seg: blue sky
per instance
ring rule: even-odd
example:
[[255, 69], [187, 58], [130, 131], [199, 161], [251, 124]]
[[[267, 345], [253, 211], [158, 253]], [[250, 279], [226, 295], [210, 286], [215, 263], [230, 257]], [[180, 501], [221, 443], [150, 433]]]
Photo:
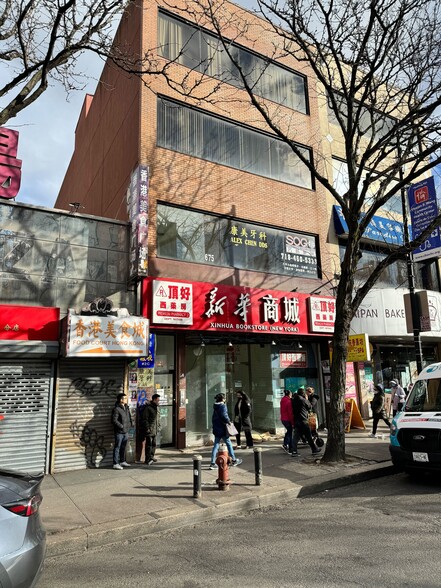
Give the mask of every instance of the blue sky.
[[64, 88], [59, 84], [52, 86], [35, 102], [16, 117], [9, 120], [6, 126], [19, 131], [18, 158], [22, 160], [22, 172], [21, 187], [16, 202], [53, 207], [74, 148], [75, 129], [84, 99], [86, 93], [94, 93], [99, 75], [104, 63], [95, 56], [89, 54], [80, 60], [81, 70], [87, 73], [88, 79], [84, 90], [72, 92], [68, 97]]
[[[86, 92], [94, 93], [104, 62], [92, 54], [86, 54], [80, 58], [78, 71], [84, 72], [87, 76], [85, 87], [80, 91], [74, 91], [68, 97], [64, 88], [58, 84], [51, 87], [32, 105], [8, 122], [6, 126], [19, 131], [18, 158], [22, 160], [22, 175], [21, 188], [15, 201], [49, 207], [53, 207], [73, 151], [76, 126]], [[438, 196], [441, 202], [441, 165], [434, 169], [435, 180]], [[253, 0], [242, 0], [241, 4], [249, 8]], [[5, 78], [6, 72], [0, 70], [0, 78]], [[71, 200], [79, 200], [73, 194]]]

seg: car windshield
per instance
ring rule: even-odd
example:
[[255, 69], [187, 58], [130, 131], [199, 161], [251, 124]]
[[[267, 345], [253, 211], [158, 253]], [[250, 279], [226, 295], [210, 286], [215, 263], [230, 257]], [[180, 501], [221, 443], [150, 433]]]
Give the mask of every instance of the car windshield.
[[416, 382], [408, 398], [407, 398], [405, 410], [408, 411], [430, 412], [435, 411], [441, 411], [441, 379], [432, 379], [430, 380], [421, 380]]

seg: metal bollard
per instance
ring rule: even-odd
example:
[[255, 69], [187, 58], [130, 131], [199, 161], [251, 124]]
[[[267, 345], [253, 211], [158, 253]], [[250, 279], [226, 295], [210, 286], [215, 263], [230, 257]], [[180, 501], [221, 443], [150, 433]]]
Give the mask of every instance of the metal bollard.
[[262, 469], [262, 451], [260, 447], [254, 447], [254, 454], [255, 476], [255, 485], [260, 486], [262, 483], [263, 474]]
[[200, 498], [202, 494], [201, 487], [201, 471], [202, 455], [194, 455], [193, 458], [193, 498]]

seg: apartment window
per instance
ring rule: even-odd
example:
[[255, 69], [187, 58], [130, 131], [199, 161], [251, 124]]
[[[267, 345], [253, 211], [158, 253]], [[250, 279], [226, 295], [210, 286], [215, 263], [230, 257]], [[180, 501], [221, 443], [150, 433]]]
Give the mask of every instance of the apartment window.
[[234, 61], [229, 57], [220, 40], [215, 36], [165, 14], [159, 13], [158, 25], [159, 55], [165, 58], [240, 88], [244, 86], [235, 63], [238, 64], [256, 95], [301, 112], [307, 114], [307, 96], [305, 78], [266, 59], [251, 52], [232, 44], [228, 47]]
[[[158, 98], [157, 115], [158, 119], [157, 142], [158, 146], [173, 150], [209, 161], [309, 189], [313, 187], [311, 174], [306, 166], [288, 145], [276, 138], [213, 116], [201, 111], [187, 107], [181, 104]], [[310, 160], [312, 155], [308, 148], [300, 147], [305, 157]]]

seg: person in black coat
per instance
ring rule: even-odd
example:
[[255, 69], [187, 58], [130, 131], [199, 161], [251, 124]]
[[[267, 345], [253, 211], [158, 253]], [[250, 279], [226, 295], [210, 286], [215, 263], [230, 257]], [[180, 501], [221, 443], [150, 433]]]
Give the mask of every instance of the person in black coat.
[[389, 428], [391, 424], [386, 415], [386, 412], [384, 406], [385, 400], [385, 396], [383, 388], [381, 384], [377, 384], [374, 389], [374, 397], [371, 403], [371, 407], [373, 415], [373, 422], [372, 431], [368, 436], [373, 438], [376, 437], [377, 426], [380, 419], [384, 421]]
[[312, 437], [310, 428], [308, 423], [309, 413], [311, 410], [311, 405], [307, 397], [306, 391], [302, 388], [300, 388], [297, 393], [293, 396], [292, 401], [294, 420], [293, 451], [292, 453], [293, 457], [298, 457], [297, 446], [299, 439], [304, 437], [309, 445], [313, 454], [319, 453], [322, 450], [316, 446]]
[[145, 465], [151, 465], [158, 461], [155, 455], [157, 443], [156, 438], [160, 430], [160, 414], [159, 410], [160, 394], [153, 394], [152, 397], [151, 402], [146, 405], [141, 416], [141, 427], [144, 439], [145, 439]]
[[113, 469], [121, 470], [125, 467], [130, 467], [126, 460], [126, 448], [129, 436], [129, 429], [132, 425], [132, 420], [129, 408], [128, 407], [124, 400], [126, 395], [122, 393], [117, 395], [117, 399], [112, 414], [112, 423], [114, 431]]
[[238, 432], [236, 436], [237, 448], [241, 448], [241, 431], [243, 430], [245, 435], [247, 448], [251, 448], [253, 447], [251, 414], [251, 404], [247, 395], [242, 391], [237, 391], [237, 401], [234, 410], [234, 423]]

